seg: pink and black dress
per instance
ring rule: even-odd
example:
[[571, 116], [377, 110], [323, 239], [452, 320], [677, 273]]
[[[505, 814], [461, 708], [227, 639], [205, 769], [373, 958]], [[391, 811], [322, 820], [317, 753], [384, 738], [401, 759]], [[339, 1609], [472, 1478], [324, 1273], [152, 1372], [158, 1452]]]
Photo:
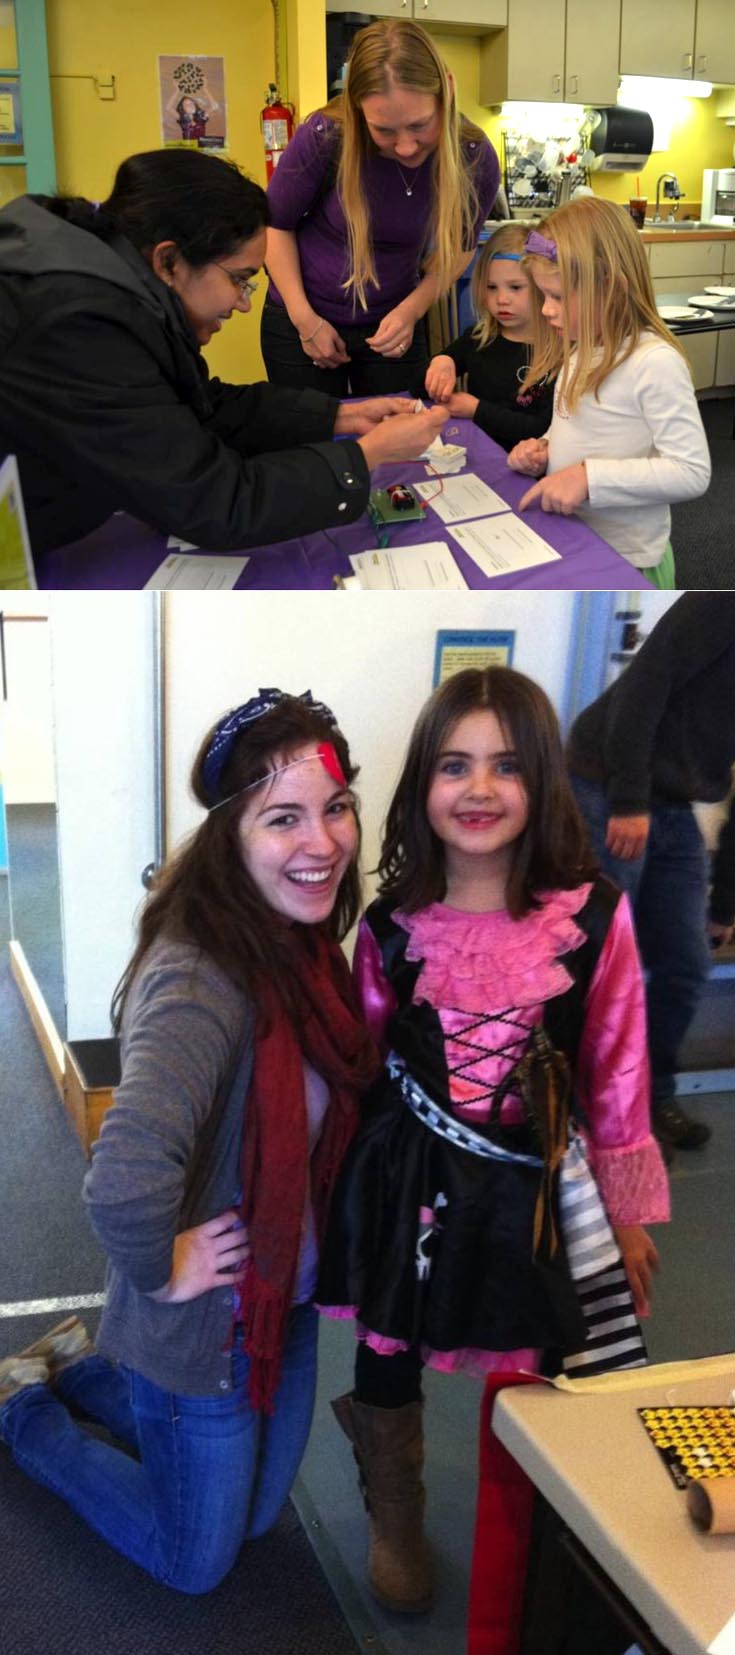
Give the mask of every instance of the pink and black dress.
[[[356, 1315], [359, 1335], [381, 1354], [417, 1348], [430, 1366], [484, 1372], [525, 1369], [592, 1373], [642, 1362], [645, 1352], [612, 1226], [658, 1222], [669, 1218], [667, 1178], [657, 1143], [651, 1134], [643, 984], [628, 902], [605, 878], [540, 896], [539, 906], [517, 921], [505, 911], [471, 914], [437, 903], [410, 915], [381, 899], [370, 906], [361, 924], [354, 965], [363, 1011], [388, 1058], [338, 1180], [321, 1265], [317, 1301], [327, 1315]], [[534, 1248], [534, 1218], [545, 1167], [516, 1082], [516, 1065], [538, 1041], [539, 1032], [566, 1058], [573, 1080], [574, 1133], [551, 1192], [557, 1244]]]

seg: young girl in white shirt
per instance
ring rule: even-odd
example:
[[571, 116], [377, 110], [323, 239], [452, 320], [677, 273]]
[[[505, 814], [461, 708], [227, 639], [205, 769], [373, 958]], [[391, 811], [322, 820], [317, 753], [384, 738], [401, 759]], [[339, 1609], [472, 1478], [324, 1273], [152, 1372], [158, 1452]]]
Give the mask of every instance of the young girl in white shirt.
[[627, 212], [615, 204], [587, 196], [554, 211], [526, 240], [527, 265], [542, 299], [541, 315], [551, 326], [539, 331], [525, 390], [547, 377], [557, 376], [552, 422], [545, 437], [522, 441], [508, 454], [511, 468], [539, 479], [520, 501], [520, 510], [536, 504], [546, 511], [577, 514], [661, 589], [675, 588], [674, 556], [670, 543], [670, 504], [705, 493], [711, 470], [706, 439], [684, 351], [658, 316], [643, 246]]

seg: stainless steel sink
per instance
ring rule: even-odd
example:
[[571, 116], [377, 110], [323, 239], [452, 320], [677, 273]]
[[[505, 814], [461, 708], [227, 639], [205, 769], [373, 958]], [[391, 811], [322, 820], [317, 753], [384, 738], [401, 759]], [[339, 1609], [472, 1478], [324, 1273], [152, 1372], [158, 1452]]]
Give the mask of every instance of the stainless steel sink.
[[728, 227], [721, 225], [713, 225], [705, 221], [683, 220], [671, 222], [647, 220], [645, 226], [646, 231], [687, 232], [691, 231], [710, 232], [721, 230]]

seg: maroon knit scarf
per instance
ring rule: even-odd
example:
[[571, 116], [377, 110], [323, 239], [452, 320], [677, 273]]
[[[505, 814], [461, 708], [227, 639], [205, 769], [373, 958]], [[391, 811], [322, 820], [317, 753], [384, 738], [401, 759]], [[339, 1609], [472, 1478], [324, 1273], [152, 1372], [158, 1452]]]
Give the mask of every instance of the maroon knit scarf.
[[[339, 946], [317, 932], [293, 932], [293, 987], [297, 1013], [292, 1021], [274, 989], [264, 996], [257, 1021], [253, 1077], [246, 1104], [242, 1154], [242, 1216], [248, 1230], [250, 1255], [241, 1286], [239, 1319], [243, 1322], [245, 1350], [249, 1358], [248, 1396], [253, 1408], [271, 1413], [296, 1277], [308, 1177], [318, 1242], [322, 1241], [332, 1186], [358, 1122], [358, 1091], [364, 1089], [377, 1070], [378, 1056], [357, 1011], [348, 966]], [[319, 1141], [310, 1159], [303, 1060], [307, 1060], [329, 1088], [329, 1102]]]

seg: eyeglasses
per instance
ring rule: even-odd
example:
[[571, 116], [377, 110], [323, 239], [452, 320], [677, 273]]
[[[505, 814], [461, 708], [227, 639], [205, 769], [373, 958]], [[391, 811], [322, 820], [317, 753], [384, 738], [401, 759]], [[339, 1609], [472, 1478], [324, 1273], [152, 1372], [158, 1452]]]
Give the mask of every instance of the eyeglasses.
[[211, 261], [228, 276], [232, 284], [238, 291], [240, 298], [250, 298], [257, 290], [257, 283], [251, 279], [233, 272], [227, 267], [216, 261]]

